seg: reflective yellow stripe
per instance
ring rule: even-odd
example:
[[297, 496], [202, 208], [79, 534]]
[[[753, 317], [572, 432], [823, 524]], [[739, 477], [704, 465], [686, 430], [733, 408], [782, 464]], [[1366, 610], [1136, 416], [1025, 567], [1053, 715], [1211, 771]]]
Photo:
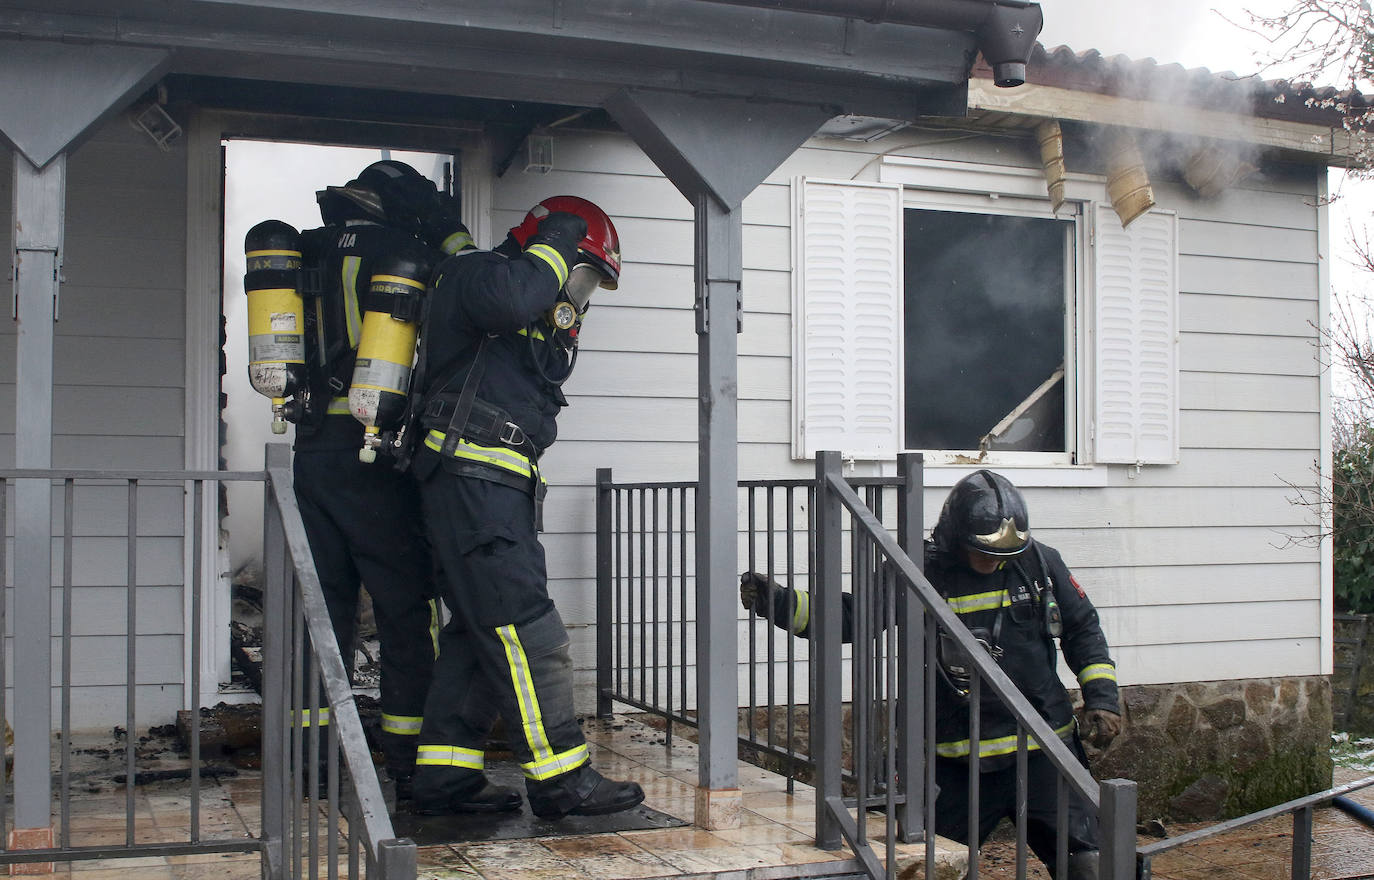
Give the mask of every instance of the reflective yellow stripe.
[[495, 629], [504, 647], [516, 699], [521, 715], [524, 737], [535, 760], [533, 764], [537, 765], [554, 757], [542, 724], [542, 716], [529, 667], [527, 658], [514, 625], [506, 625]]
[[504, 646], [516, 699], [520, 710], [525, 740], [533, 757], [532, 761], [520, 764], [524, 773], [530, 779], [542, 780], [567, 772], [589, 761], [589, 754], [585, 743], [560, 753], [553, 752], [542, 722], [542, 715], [527, 658], [514, 625], [506, 625], [495, 629]]
[[481, 750], [439, 745], [419, 745], [417, 751], [416, 765], [461, 767], [480, 771], [484, 769], [484, 754]]
[[561, 753], [553, 755], [546, 759], [521, 764], [522, 770], [527, 778], [541, 780], [547, 779], [575, 769], [589, 760], [589, 754], [588, 747], [584, 744]]
[[331, 399], [327, 408], [327, 414], [332, 415], [351, 415], [351, 410], [348, 397], [335, 397]]
[[[477, 462], [504, 469], [526, 478], [531, 477], [535, 469], [528, 457], [507, 447], [493, 447], [483, 446], [461, 439], [454, 451], [454, 457]], [[425, 445], [437, 452], [442, 452], [446, 433], [433, 428], [425, 438]]]
[[[307, 709], [297, 710], [292, 714], [299, 726], [306, 728], [313, 726], [326, 726], [330, 724], [330, 710], [327, 706], [316, 710]], [[318, 717], [318, 721], [313, 720]]]
[[957, 614], [965, 614], [1011, 606], [1008, 591], [1004, 590], [947, 598], [947, 604]]
[[451, 234], [440, 243], [440, 250], [447, 254], [452, 255], [457, 253], [462, 250], [470, 249], [475, 247], [473, 240], [467, 231], [461, 229]]
[[[979, 758], [995, 757], [1013, 753], [1017, 746], [1017, 735], [980, 740]], [[965, 740], [937, 743], [936, 754], [941, 757], [951, 758], [966, 757], [970, 756], [970, 740]], [[1071, 720], [1054, 731], [1061, 738], [1073, 728], [1075, 722]], [[1040, 744], [1032, 737], [1028, 736], [1027, 746], [1029, 750], [1041, 749]]]
[[1113, 681], [1117, 681], [1114, 665], [1109, 663], [1088, 664], [1077, 675], [1079, 683], [1084, 684], [1094, 680], [1104, 679]]
[[422, 725], [423, 716], [401, 716], [382, 713], [381, 718], [381, 727], [384, 732], [400, 735], [418, 736]]
[[523, 328], [518, 331], [518, 335], [522, 335], [533, 338], [538, 341], [544, 341], [545, 338], [541, 331], [536, 328]]
[[797, 634], [803, 631], [809, 625], [809, 594], [806, 590], [794, 589], [796, 603], [793, 614], [791, 625], [791, 633]]
[[342, 273], [342, 283], [349, 348], [356, 348], [359, 341], [361, 321], [357, 291], [358, 274], [361, 268], [361, 258], [356, 256], [347, 256], [343, 258]]
[[556, 274], [560, 288], [566, 283], [569, 272], [568, 267], [562, 255], [550, 246], [543, 244], [534, 244], [525, 250], [525, 252], [545, 262]]

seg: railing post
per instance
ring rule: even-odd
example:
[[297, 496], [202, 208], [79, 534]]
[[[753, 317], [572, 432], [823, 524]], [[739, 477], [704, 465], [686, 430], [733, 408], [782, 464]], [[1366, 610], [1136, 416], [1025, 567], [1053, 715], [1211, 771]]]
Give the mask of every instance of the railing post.
[[[920, 606], [910, 591], [900, 583], [894, 585], [897, 590], [899, 677], [896, 693], [903, 695], [898, 703], [896, 758], [899, 790], [906, 798], [897, 810], [898, 834], [901, 842], [910, 843], [921, 839], [925, 831], [925, 817], [929, 806], [922, 801], [923, 785], [921, 756], [924, 749], [925, 706], [923, 697], [925, 628]], [[898, 456], [898, 472], [902, 480], [898, 490], [898, 542], [917, 566], [923, 566], [924, 553], [923, 534], [923, 456], [919, 453], [904, 453]]]
[[273, 469], [282, 470], [290, 467], [290, 448], [282, 442], [266, 445], [265, 462], [268, 473], [264, 488], [264, 592], [261, 731], [262, 739], [262, 802], [263, 880], [281, 880], [287, 876], [286, 845], [289, 834], [290, 773], [287, 766], [288, 728], [286, 705], [289, 693], [289, 636], [292, 617], [291, 602], [292, 576], [281, 512], [275, 501], [272, 482]]
[[1291, 853], [1291, 877], [1295, 880], [1304, 880], [1311, 877], [1311, 862], [1313, 838], [1313, 808], [1310, 804], [1293, 812], [1293, 841]]
[[411, 840], [402, 838], [382, 841], [378, 842], [375, 862], [378, 880], [414, 880], [418, 872], [416, 844]]
[[596, 673], [597, 713], [600, 718], [612, 715], [613, 656], [612, 537], [612, 468], [597, 468], [596, 473]]
[[841, 475], [841, 461], [838, 451], [817, 452], [815, 505], [817, 562], [811, 627], [815, 656], [819, 662], [815, 673], [817, 705], [812, 717], [812, 747], [816, 763], [817, 794], [816, 803], [816, 846], [825, 849], [838, 849], [842, 842], [839, 821], [830, 811], [830, 801], [841, 797], [841, 766], [842, 758], [841, 725], [842, 703], [841, 677], [842, 533], [841, 504], [830, 489], [828, 478]]
[[1136, 876], [1136, 865], [1137, 787], [1134, 781], [1122, 779], [1103, 780], [1099, 785], [1100, 797], [1099, 819], [1101, 839], [1099, 862], [1101, 880], [1133, 880]]

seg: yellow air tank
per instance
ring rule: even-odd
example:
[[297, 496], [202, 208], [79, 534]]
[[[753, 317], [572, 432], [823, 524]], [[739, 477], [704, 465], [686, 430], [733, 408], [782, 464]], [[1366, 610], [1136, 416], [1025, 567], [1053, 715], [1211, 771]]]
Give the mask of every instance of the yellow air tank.
[[267, 220], [252, 227], [245, 236], [246, 271], [244, 285], [248, 301], [249, 377], [254, 389], [271, 399], [273, 417], [271, 431], [280, 435], [286, 431], [286, 400], [302, 392], [306, 387], [304, 307], [299, 285], [302, 256], [297, 229], [281, 221]]
[[350, 411], [365, 427], [364, 442], [358, 456], [362, 462], [375, 462], [385, 432], [399, 428], [406, 407], [419, 327], [421, 308], [431, 269], [429, 260], [416, 254], [405, 254], [380, 261], [371, 278], [349, 396]]

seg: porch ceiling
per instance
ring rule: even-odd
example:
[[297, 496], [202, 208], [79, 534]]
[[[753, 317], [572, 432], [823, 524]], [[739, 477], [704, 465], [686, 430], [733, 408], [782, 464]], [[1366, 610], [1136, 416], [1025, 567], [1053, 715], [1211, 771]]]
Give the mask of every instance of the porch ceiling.
[[[962, 115], [966, 107], [966, 77], [978, 47], [974, 29], [959, 29], [935, 12], [956, 0], [924, 0], [914, 6], [930, 8], [929, 25], [852, 18], [783, 8], [760, 8], [700, 0], [457, 0], [375, 0], [347, 3], [318, 0], [129, 0], [112, 9], [106, 0], [0, 0], [0, 36], [172, 50], [170, 73], [262, 81], [594, 107], [627, 86], [725, 97], [802, 103], [848, 113], [908, 119], [923, 115]], [[963, 6], [993, 8], [995, 0], [962, 0]]]

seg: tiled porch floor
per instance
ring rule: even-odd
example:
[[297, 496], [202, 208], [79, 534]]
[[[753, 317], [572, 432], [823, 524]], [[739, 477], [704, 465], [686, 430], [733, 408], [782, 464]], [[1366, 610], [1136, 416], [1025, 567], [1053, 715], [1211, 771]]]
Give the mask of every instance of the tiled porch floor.
[[[813, 847], [815, 791], [799, 783], [789, 795], [784, 778], [741, 761], [738, 768], [742, 802], [740, 828], [709, 832], [691, 827], [424, 846], [418, 850], [419, 878], [471, 878], [477, 880], [622, 880], [656, 877], [696, 880], [722, 875], [753, 880], [823, 877], [852, 874], [858, 866], [843, 850], [832, 852]], [[631, 719], [617, 717], [608, 721], [590, 719], [584, 724], [595, 767], [612, 777], [639, 781], [646, 791], [646, 805], [690, 823], [693, 817], [697, 756], [696, 744], [676, 736], [670, 749], [664, 746], [663, 733]], [[204, 855], [58, 863], [53, 875], [79, 880], [209, 880], [258, 880], [259, 867], [257, 854]], [[73, 788], [71, 846], [116, 846], [126, 841], [124, 785], [85, 785], [86, 777], [104, 779], [122, 771], [122, 756], [117, 753], [90, 774], [88, 758]], [[200, 839], [249, 838], [259, 829], [260, 775], [241, 769], [236, 777], [201, 781]], [[138, 785], [134, 798], [134, 838], [139, 844], [189, 839], [190, 784], [184, 780]], [[139, 759], [139, 771], [186, 766], [184, 759]], [[941, 849], [939, 856], [962, 862], [962, 851]], [[900, 847], [914, 858], [923, 854], [924, 846]], [[321, 859], [320, 877], [327, 876]]]
[[[782, 778], [743, 762], [738, 766], [743, 805], [739, 829], [709, 832], [692, 827], [425, 846], [419, 848], [419, 877], [482, 880], [623, 880], [656, 877], [696, 880], [727, 875], [733, 880], [775, 880], [832, 876], [852, 872], [858, 867], [843, 851], [830, 852], [813, 848], [814, 792], [801, 784], [789, 795]], [[648, 806], [690, 822], [693, 814], [696, 746], [676, 737], [670, 750], [663, 745], [663, 733], [631, 719], [617, 718], [610, 722], [589, 720], [585, 726], [595, 765], [612, 777], [636, 779], [646, 788]], [[1155, 858], [1155, 880], [1275, 880], [1288, 877], [1292, 821], [1284, 816]], [[53, 874], [73, 880], [210, 880], [257, 880], [260, 871], [257, 854], [205, 855], [59, 863]], [[1324, 879], [1374, 877], [1374, 830], [1329, 806], [1314, 813], [1313, 878]], [[249, 839], [259, 827], [260, 778], [256, 772], [240, 770], [236, 777], [201, 782], [200, 838]], [[107, 784], [85, 784], [96, 779], [75, 773], [72, 846], [120, 845], [126, 840], [124, 785], [109, 785], [109, 760], [101, 772]], [[189, 784], [183, 780], [146, 783], [135, 788], [134, 837], [140, 843], [187, 839], [189, 832]], [[979, 875], [990, 880], [1010, 880], [1015, 874], [1006, 826], [983, 849]], [[140, 757], [139, 770], [185, 767], [184, 760]], [[963, 847], [941, 847], [942, 864], [962, 865]], [[1374, 789], [1354, 793], [1352, 799], [1374, 810]], [[1049, 876], [1033, 859], [1027, 876], [1043, 880]], [[1357, 778], [1352, 772], [1338, 771], [1337, 784]], [[1176, 835], [1197, 826], [1170, 826], [1169, 834]]]

